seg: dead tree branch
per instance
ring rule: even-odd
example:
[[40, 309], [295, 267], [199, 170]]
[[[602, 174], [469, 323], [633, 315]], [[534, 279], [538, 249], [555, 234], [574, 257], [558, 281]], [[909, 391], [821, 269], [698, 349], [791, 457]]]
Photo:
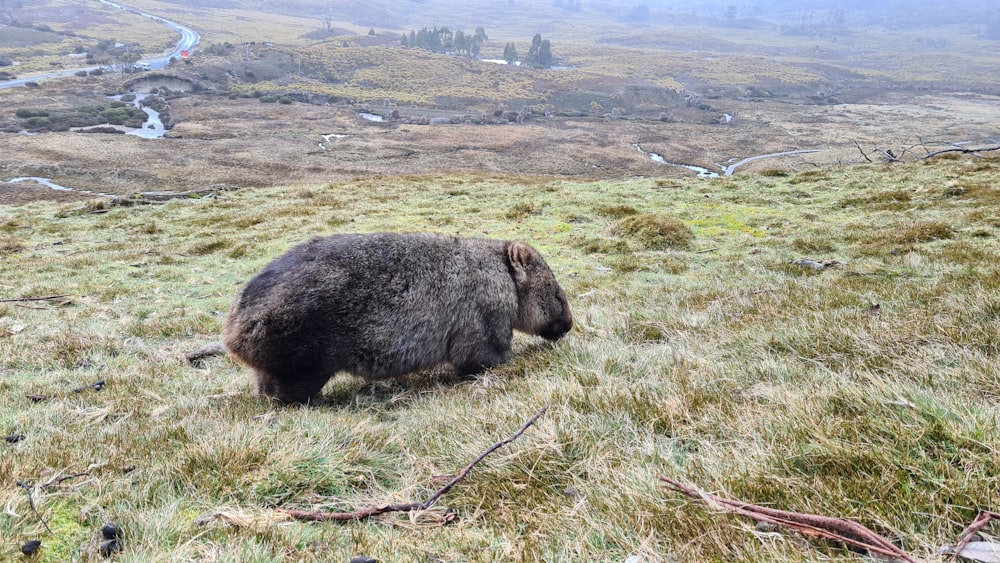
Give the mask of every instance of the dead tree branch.
[[806, 154], [821, 152], [825, 152], [825, 149], [804, 149], [802, 150], [796, 150], [759, 155], [746, 158], [727, 167], [724, 172], [723, 176], [731, 176], [735, 172], [736, 168], [759, 159]]
[[921, 159], [926, 159], [943, 154], [953, 152], [958, 152], [966, 154], [971, 154], [977, 157], [981, 157], [983, 156], [979, 153], [1000, 150], [1000, 144], [992, 146], [979, 147], [973, 148], [967, 147], [962, 144], [955, 143], [948, 148], [930, 152]]
[[852, 141], [855, 145], [861, 154], [864, 159], [870, 163], [874, 163], [873, 162], [869, 156], [865, 152], [862, 148], [860, 144], [856, 139], [852, 139]]
[[952, 558], [953, 561], [956, 561], [961, 553], [970, 542], [974, 535], [980, 531], [987, 523], [994, 519], [1000, 521], [1000, 513], [983, 510], [981, 510], [972, 524], [963, 531], [959, 542], [955, 547]]
[[296, 520], [313, 521], [339, 521], [343, 522], [363, 519], [390, 512], [405, 512], [429, 509], [446, 493], [455, 485], [466, 477], [469, 472], [486, 457], [493, 452], [517, 439], [547, 411], [548, 404], [542, 408], [513, 434], [506, 439], [496, 443], [487, 449], [471, 462], [457, 475], [425, 501], [400, 504], [393, 504], [367, 507], [353, 512], [338, 512], [311, 511], [288, 509], [279, 509], [280, 512], [287, 514]]
[[689, 486], [661, 475], [660, 480], [666, 483], [666, 486], [691, 498], [699, 499], [731, 512], [766, 522], [791, 528], [805, 534], [838, 541], [851, 546], [895, 558], [908, 563], [918, 563], [915, 559], [883, 537], [858, 523], [849, 520], [773, 509], [730, 499], [702, 491], [692, 486]]
[[38, 519], [43, 525], [47, 531], [51, 534], [53, 533], [46, 521], [41, 515], [37, 509], [32, 495], [31, 486], [20, 480], [16, 480], [16, 485], [24, 489], [27, 494], [30, 507]]
[[[884, 162], [895, 163], [905, 162], [906, 153], [918, 147], [923, 149], [924, 155], [913, 157], [909, 160], [925, 160], [944, 154], [953, 152], [972, 155], [978, 157], [983, 157], [981, 153], [1000, 150], [1000, 143], [994, 139], [986, 139], [990, 144], [977, 147], [970, 147], [968, 141], [952, 142], [926, 141], [918, 137], [918, 143], [908, 147], [902, 147], [896, 150], [890, 149], [884, 149], [878, 146], [872, 148], [871, 153], [878, 153]], [[856, 139], [851, 139], [861, 155], [868, 163], [874, 163], [869, 153], [864, 150]], [[944, 146], [944, 148], [933, 150], [932, 145]]]

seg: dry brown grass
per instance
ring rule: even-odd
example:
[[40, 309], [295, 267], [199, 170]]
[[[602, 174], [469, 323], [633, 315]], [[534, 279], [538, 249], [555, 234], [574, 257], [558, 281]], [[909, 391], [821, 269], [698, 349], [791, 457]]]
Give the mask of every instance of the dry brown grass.
[[[975, 186], [995, 183], [997, 169], [949, 159], [930, 165], [844, 168], [779, 177], [746, 175], [719, 181], [675, 180], [665, 189], [657, 179], [581, 181], [500, 174], [380, 176], [227, 192], [217, 198], [128, 208], [39, 203], [0, 209], [0, 236], [22, 248], [4, 256], [0, 293], [5, 296], [69, 294], [70, 304], [0, 305], [0, 430], [27, 436], [0, 457], [0, 472], [35, 483], [81, 471], [89, 475], [35, 492], [34, 500], [56, 534], [46, 535], [19, 487], [0, 488], [0, 503], [9, 508], [0, 529], [7, 538], [42, 537], [42, 560], [96, 559], [96, 531], [105, 520], [117, 520], [125, 531], [124, 559], [345, 560], [360, 553], [389, 559], [580, 560], [668, 559], [756, 561], [857, 559], [826, 543], [784, 534], [782, 541], [761, 542], [749, 523], [667, 494], [656, 485], [659, 472], [732, 497], [776, 507], [852, 518], [892, 536], [912, 554], [935, 562], [939, 547], [954, 538], [998, 485], [997, 351], [1000, 225], [973, 200], [916, 190], [905, 213], [842, 203], [849, 190], [891, 195], [908, 185], [935, 186], [958, 174]], [[184, 365], [179, 355], [217, 340], [221, 319], [238, 285], [288, 246], [319, 232], [426, 230], [529, 240], [543, 252], [569, 295], [579, 327], [555, 346], [518, 338], [516, 360], [471, 380], [457, 381], [442, 370], [377, 385], [342, 376], [328, 384], [324, 408], [276, 408], [252, 396], [248, 371], [221, 357], [197, 369]], [[278, 522], [273, 506], [344, 510], [377, 503], [415, 500], [518, 425], [544, 402], [553, 406], [539, 426], [477, 469], [433, 511], [337, 526]], [[648, 214], [676, 216], [696, 234], [694, 250], [638, 250], [607, 234], [615, 223]], [[842, 267], [816, 271], [790, 263], [803, 256], [840, 259]], [[872, 242], [911, 226], [904, 253]], [[71, 390], [101, 379], [104, 389]], [[531, 209], [512, 222], [506, 211]], [[26, 394], [49, 397], [35, 404]]]

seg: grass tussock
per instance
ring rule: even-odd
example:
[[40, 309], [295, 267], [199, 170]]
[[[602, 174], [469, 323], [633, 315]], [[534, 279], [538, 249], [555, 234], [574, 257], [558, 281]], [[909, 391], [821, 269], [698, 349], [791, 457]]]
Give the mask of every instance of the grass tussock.
[[613, 234], [629, 238], [644, 248], [654, 250], [679, 249], [689, 249], [695, 237], [692, 230], [682, 222], [664, 215], [646, 213], [626, 216], [615, 225], [612, 229]]
[[[931, 164], [831, 169], [809, 179], [809, 198], [778, 197], [800, 176], [734, 177], [725, 181], [678, 180], [666, 191], [653, 180], [565, 182], [512, 221], [504, 215], [538, 196], [537, 181], [469, 174], [383, 178], [226, 192], [218, 198], [88, 212], [86, 203], [0, 206], [0, 235], [19, 249], [0, 255], [0, 299], [66, 294], [64, 301], [0, 303], [0, 432], [24, 437], [1, 445], [1, 531], [10, 552], [26, 539], [43, 539], [37, 561], [100, 560], [97, 538], [101, 524], [113, 519], [124, 531], [124, 560], [347, 560], [362, 553], [381, 559], [621, 561], [635, 554], [649, 561], [853, 561], [858, 557], [823, 541], [783, 533], [783, 541], [760, 541], [750, 523], [663, 491], [658, 473], [731, 497], [778, 508], [851, 518], [886, 533], [917, 558], [936, 561], [940, 546], [954, 542], [979, 509], [994, 509], [1000, 484], [1000, 377], [1000, 272], [995, 240], [1000, 228], [969, 191], [945, 198], [940, 190], [909, 190], [961, 174], [971, 187], [997, 184], [996, 168], [970, 169], [963, 160], [938, 160]], [[542, 252], [566, 291], [577, 322], [573, 331], [556, 344], [518, 335], [513, 361], [471, 378], [457, 378], [445, 367], [396, 380], [370, 383], [341, 374], [326, 385], [324, 406], [281, 407], [254, 396], [249, 370], [222, 356], [189, 367], [182, 354], [220, 340], [221, 323], [238, 286], [288, 247], [321, 233], [380, 230], [457, 232], [530, 242]], [[424, 499], [483, 450], [508, 435], [545, 403], [551, 408], [535, 427], [479, 465], [430, 512], [388, 515], [343, 526], [283, 521], [275, 507], [341, 510]], [[843, 185], [896, 196], [844, 206]], [[801, 257], [839, 260], [840, 266], [817, 270], [791, 263]], [[35, 485], [31, 499], [54, 533], [47, 533], [14, 479]], [[888, 213], [880, 206], [910, 193], [907, 210]], [[641, 203], [642, 212], [623, 212], [621, 194]], [[681, 252], [695, 241], [709, 252]]]

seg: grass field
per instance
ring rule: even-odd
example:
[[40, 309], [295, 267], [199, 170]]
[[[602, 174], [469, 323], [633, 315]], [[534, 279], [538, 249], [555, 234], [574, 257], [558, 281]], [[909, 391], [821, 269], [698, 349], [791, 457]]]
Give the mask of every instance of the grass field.
[[[635, 553], [647, 561], [776, 561], [857, 560], [853, 553], [790, 533], [755, 535], [753, 524], [661, 490], [656, 477], [662, 474], [723, 495], [768, 506], [855, 519], [893, 539], [914, 555], [933, 561], [980, 509], [996, 509], [1000, 478], [1000, 378], [1000, 250], [1000, 160], [962, 158], [912, 164], [764, 173], [710, 181], [653, 179], [580, 181], [514, 175], [436, 174], [400, 177], [372, 176], [331, 184], [291, 185], [227, 192], [214, 199], [176, 200], [161, 206], [115, 207], [93, 203], [42, 203], [0, 207], [0, 299], [63, 295], [45, 301], [0, 303], [0, 432], [24, 439], [0, 445], [1, 552], [12, 557], [24, 540], [42, 539], [41, 561], [98, 560], [99, 527], [110, 519], [123, 529], [123, 560], [342, 560], [363, 553], [387, 561], [573, 560], [618, 562]], [[578, 326], [554, 346], [518, 336], [512, 362], [465, 381], [440, 370], [375, 385], [341, 374], [324, 389], [327, 406], [279, 408], [253, 395], [249, 371], [220, 356], [197, 368], [186, 365], [182, 354], [220, 340], [221, 321], [238, 286], [284, 249], [315, 234], [378, 230], [425, 231], [525, 240], [543, 252], [567, 292]], [[546, 403], [551, 410], [520, 439], [489, 457], [432, 510], [342, 525], [287, 522], [275, 507], [339, 510], [424, 499], [489, 445], [507, 436]], [[694, 235], [687, 245], [673, 246], [667, 235], [641, 228], [666, 217], [681, 221]], [[835, 259], [843, 264], [820, 271], [791, 263], [797, 259]], [[15, 479], [27, 484], [47, 532]]]

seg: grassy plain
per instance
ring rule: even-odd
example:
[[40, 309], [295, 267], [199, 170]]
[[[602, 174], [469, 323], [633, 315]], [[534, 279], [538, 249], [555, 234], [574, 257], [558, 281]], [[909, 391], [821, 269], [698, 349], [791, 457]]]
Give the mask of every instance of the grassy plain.
[[[1000, 478], [1000, 296], [1000, 158], [961, 157], [898, 165], [865, 164], [854, 140], [865, 150], [996, 138], [997, 53], [990, 43], [955, 29], [798, 34], [707, 25], [708, 19], [678, 13], [658, 27], [560, 9], [546, 1], [527, 11], [494, 1], [468, 2], [466, 12], [442, 12], [430, 1], [388, 11], [382, 2], [241, 2], [241, 10], [138, 0], [135, 7], [193, 26], [208, 44], [254, 42], [251, 55], [201, 56], [169, 70], [217, 89], [169, 100], [176, 125], [165, 140], [67, 132], [1, 135], [0, 180], [37, 175], [73, 188], [120, 195], [222, 184], [243, 189], [155, 206], [115, 207], [105, 198], [23, 184], [0, 184], [0, 299], [61, 295], [53, 300], [0, 302], [0, 434], [22, 438], [0, 445], [0, 553], [13, 558], [23, 540], [42, 539], [41, 561], [98, 560], [99, 526], [112, 519], [124, 530], [122, 560], [343, 561], [362, 553], [387, 561], [622, 561], [633, 553], [648, 561], [851, 561], [855, 554], [789, 533], [770, 533], [659, 488], [660, 473], [730, 497], [780, 508], [856, 519], [931, 562], [981, 508], [996, 510]], [[222, 319], [239, 285], [288, 247], [316, 234], [380, 230], [436, 232], [526, 240], [541, 249], [569, 295], [578, 327], [554, 346], [518, 336], [515, 360], [472, 379], [459, 379], [441, 369], [375, 385], [341, 374], [325, 388], [326, 406], [277, 407], [253, 395], [249, 371], [220, 356], [191, 368], [182, 354], [219, 340]], [[470, 31], [483, 21], [501, 21], [485, 51], [545, 34], [568, 69], [535, 71], [393, 48], [395, 34], [435, 24]], [[480, 465], [433, 510], [343, 525], [291, 523], [274, 508], [354, 509], [374, 504], [422, 500], [488, 446], [509, 434], [544, 404], [552, 406], [536, 427]], [[104, 75], [0, 91], [0, 125], [18, 131], [17, 108], [57, 112], [102, 103], [130, 77]], [[712, 168], [748, 156], [797, 148], [827, 149], [820, 154], [756, 161], [727, 179], [697, 180], [688, 169], [658, 164], [634, 146], [670, 161]], [[476, 125], [479, 114], [549, 105], [553, 115], [507, 124]], [[37, 54], [16, 71], [45, 68], [71, 46], [31, 34]], [[447, 125], [367, 122], [357, 112], [393, 110], [408, 118], [444, 118]], [[262, 103], [254, 94], [333, 95], [330, 104]], [[56, 29], [77, 4], [46, 0], [39, 21]], [[139, 28], [124, 19], [100, 32], [119, 38]], [[842, 263], [821, 271], [792, 263], [799, 258]], [[335, 19], [333, 37], [316, 36], [324, 11]], [[46, 531], [17, 480], [28, 485]]]
[[[66, 295], [58, 300], [0, 304], [0, 429], [24, 440], [3, 446], [0, 530], [8, 554], [24, 539], [42, 538], [42, 561], [97, 560], [98, 529], [107, 519], [124, 529], [122, 560], [342, 560], [363, 553], [385, 560], [623, 560], [634, 553], [648, 560], [852, 560], [858, 556], [789, 533], [755, 535], [752, 524], [659, 489], [659, 473], [752, 503], [857, 519], [932, 562], [981, 508], [995, 508], [1000, 480], [1000, 382], [996, 365], [1000, 339], [999, 160], [962, 158], [890, 167], [883, 165], [741, 176], [722, 180], [658, 179], [587, 181], [518, 175], [458, 173], [396, 177], [367, 176], [326, 184], [300, 184], [227, 192], [215, 198], [127, 208], [90, 203], [40, 203], [0, 207], [0, 291], [4, 297]], [[528, 240], [544, 253], [570, 297], [578, 328], [555, 346], [518, 336], [515, 361], [465, 381], [439, 370], [377, 385], [341, 375], [325, 387], [326, 406], [277, 408], [252, 394], [249, 371], [220, 356], [195, 369], [181, 355], [219, 339], [220, 324], [237, 286], [285, 248], [318, 233], [379, 230], [418, 230]], [[296, 523], [282, 519], [274, 507], [345, 509], [422, 499], [486, 447], [508, 434], [545, 403], [552, 407], [534, 429], [488, 459], [427, 514], [391, 515], [349, 525]], [[681, 220], [695, 235], [682, 250], [662, 246], [636, 225], [643, 213]], [[820, 271], [791, 264], [796, 258], [837, 259], [844, 265]], [[53, 532], [46, 533], [14, 478], [33, 485], [32, 498]], [[104, 388], [73, 391], [100, 380]]]

